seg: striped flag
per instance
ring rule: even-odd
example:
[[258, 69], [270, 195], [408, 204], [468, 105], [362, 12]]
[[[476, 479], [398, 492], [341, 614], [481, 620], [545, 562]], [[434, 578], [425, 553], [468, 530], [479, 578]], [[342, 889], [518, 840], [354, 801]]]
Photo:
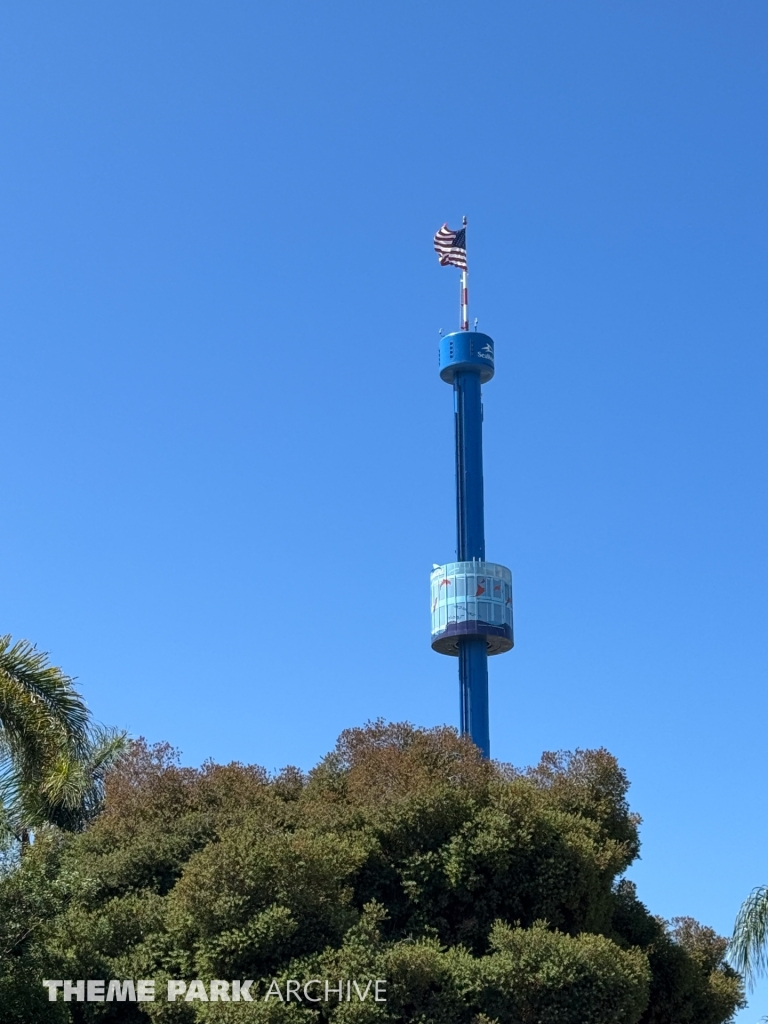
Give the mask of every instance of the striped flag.
[[434, 247], [439, 257], [439, 261], [442, 266], [451, 265], [458, 266], [462, 271], [467, 271], [466, 231], [465, 227], [456, 232], [451, 231], [445, 223], [434, 236]]

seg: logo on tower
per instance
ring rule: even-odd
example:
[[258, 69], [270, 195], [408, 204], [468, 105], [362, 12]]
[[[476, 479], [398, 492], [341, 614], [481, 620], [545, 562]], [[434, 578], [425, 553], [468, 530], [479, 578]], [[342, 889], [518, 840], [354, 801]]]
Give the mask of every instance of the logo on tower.
[[492, 346], [489, 341], [482, 349], [478, 350], [477, 355], [481, 358], [485, 359], [493, 363], [494, 355]]

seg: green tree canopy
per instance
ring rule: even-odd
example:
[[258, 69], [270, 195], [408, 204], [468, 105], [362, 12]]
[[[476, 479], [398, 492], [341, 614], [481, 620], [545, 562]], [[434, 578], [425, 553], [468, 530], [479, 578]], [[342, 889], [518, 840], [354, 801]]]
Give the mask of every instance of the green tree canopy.
[[[483, 761], [475, 747], [448, 728], [425, 729], [379, 723], [343, 732], [335, 749], [307, 775], [291, 767], [272, 777], [256, 766], [205, 764], [200, 770], [180, 767], [172, 749], [139, 742], [107, 778], [105, 809], [82, 833], [67, 835], [52, 827], [42, 832], [24, 862], [0, 883], [0, 1004], [11, 1021], [211, 1021], [472, 1024], [725, 1024], [742, 1003], [741, 979], [724, 961], [725, 941], [688, 918], [666, 923], [650, 915], [623, 874], [639, 851], [638, 818], [628, 809], [626, 775], [606, 750], [546, 755], [535, 769], [521, 770]], [[162, 993], [167, 978], [254, 979], [255, 1002], [49, 1003], [41, 978], [155, 978]], [[387, 979], [387, 1002], [298, 1004], [263, 999], [272, 979]]]

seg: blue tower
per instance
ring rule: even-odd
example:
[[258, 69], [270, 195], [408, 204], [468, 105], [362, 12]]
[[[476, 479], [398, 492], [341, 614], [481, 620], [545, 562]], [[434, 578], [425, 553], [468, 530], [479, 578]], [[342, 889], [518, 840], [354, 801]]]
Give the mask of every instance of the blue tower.
[[[481, 387], [494, 376], [494, 342], [488, 335], [468, 330], [468, 319], [462, 313], [462, 330], [441, 338], [439, 353], [440, 378], [453, 387], [455, 418], [457, 561], [434, 567], [431, 576], [432, 648], [442, 654], [458, 657], [460, 689], [460, 733], [469, 735], [487, 759], [490, 755], [488, 680], [488, 657], [508, 651], [513, 645], [511, 572], [503, 566], [486, 560], [484, 521], [482, 430], [483, 412]], [[463, 276], [463, 302], [466, 309], [466, 276]]]

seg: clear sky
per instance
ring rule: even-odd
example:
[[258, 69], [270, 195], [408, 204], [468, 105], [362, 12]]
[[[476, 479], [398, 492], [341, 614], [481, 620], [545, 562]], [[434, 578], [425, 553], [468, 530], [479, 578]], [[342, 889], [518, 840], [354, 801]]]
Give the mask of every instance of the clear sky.
[[[765, 748], [768, 662], [766, 497], [768, 8], [762, 0], [578, 0], [271, 3], [184, 0], [58, 3], [16, 0], [0, 10], [0, 433], [2, 438], [0, 631], [31, 639], [77, 679], [97, 719], [180, 747], [186, 763], [234, 759], [311, 767], [345, 727], [379, 716], [426, 725], [458, 722], [457, 664], [429, 649], [429, 568], [454, 557], [452, 394], [436, 373], [438, 331], [458, 328], [458, 271], [440, 268], [431, 247], [435, 229], [469, 216], [470, 314], [496, 340], [497, 376], [485, 389], [487, 555], [514, 570], [517, 648], [491, 662], [491, 751], [521, 766], [545, 750], [606, 745], [632, 778], [631, 804], [644, 817], [642, 860], [630, 870], [651, 910], [669, 917], [687, 913], [728, 933], [740, 901], [768, 876]], [[739, 1022], [768, 1013], [768, 985]]]

